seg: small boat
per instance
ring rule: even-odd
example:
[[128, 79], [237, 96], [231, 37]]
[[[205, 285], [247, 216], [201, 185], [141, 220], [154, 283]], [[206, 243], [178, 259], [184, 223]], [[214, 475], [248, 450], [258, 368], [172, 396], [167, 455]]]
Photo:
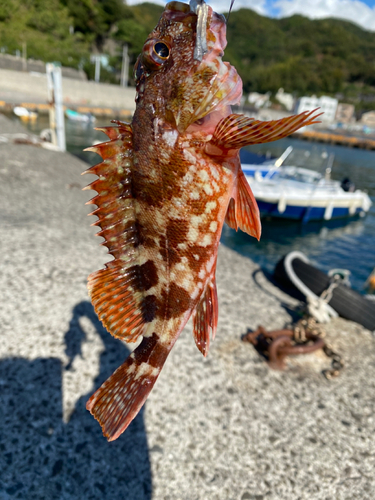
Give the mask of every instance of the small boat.
[[96, 121], [96, 119], [94, 115], [90, 113], [80, 113], [74, 110], [69, 109], [65, 109], [65, 114], [68, 119], [72, 121], [86, 123], [92, 123]]
[[322, 323], [338, 315], [346, 319], [355, 321], [371, 331], [375, 331], [375, 303], [370, 296], [362, 295], [351, 288], [348, 278], [349, 271], [339, 269], [335, 269], [326, 274], [311, 264], [306, 256], [302, 252], [293, 251], [283, 257], [277, 264], [274, 271], [274, 278], [287, 292], [307, 302], [309, 313]]
[[[248, 180], [258, 204], [262, 216], [279, 217], [289, 219], [299, 220], [305, 223], [311, 220], [330, 220], [334, 218], [351, 217], [358, 215], [366, 215], [372, 204], [368, 194], [360, 190], [356, 190], [352, 182], [348, 179], [344, 179], [341, 183], [330, 178], [331, 167], [327, 167], [325, 176], [310, 169], [293, 166], [283, 166], [284, 162], [294, 148], [290, 146], [279, 159], [267, 161], [259, 165], [253, 164], [243, 164], [242, 169]], [[333, 162], [333, 157], [331, 157], [331, 165]]]
[[13, 110], [14, 114], [19, 117], [21, 121], [26, 122], [35, 123], [37, 119], [38, 115], [36, 112], [28, 110], [27, 108], [20, 106], [16, 106]]

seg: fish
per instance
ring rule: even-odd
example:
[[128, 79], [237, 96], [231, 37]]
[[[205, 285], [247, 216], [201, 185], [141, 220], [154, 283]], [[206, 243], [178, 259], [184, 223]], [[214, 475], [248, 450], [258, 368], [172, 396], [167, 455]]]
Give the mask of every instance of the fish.
[[89, 294], [96, 313], [106, 329], [117, 339], [138, 344], [131, 354], [89, 399], [86, 407], [100, 424], [104, 435], [110, 441], [117, 439], [137, 415], [151, 391], [173, 346], [191, 316], [193, 320], [193, 334], [196, 345], [203, 356], [207, 356], [211, 340], [215, 338], [218, 321], [218, 300], [215, 275], [219, 242], [224, 222], [236, 230], [240, 229], [259, 240], [261, 232], [260, 216], [256, 201], [241, 168], [239, 150], [244, 146], [277, 140], [291, 134], [299, 128], [316, 122], [317, 115], [311, 112], [272, 121], [264, 122], [232, 112], [231, 106], [239, 103], [242, 95], [242, 82], [235, 68], [223, 59], [226, 43], [226, 20], [203, 1], [192, 0], [190, 4], [174, 1], [167, 4], [157, 25], [147, 39], [135, 65], [136, 107], [131, 123], [114, 121], [112, 126], [99, 128], [110, 140], [87, 149], [99, 154], [104, 161], [84, 172], [97, 175], [97, 179], [86, 187], [98, 193], [90, 202], [98, 207], [90, 214], [97, 216], [98, 233], [113, 258], [101, 269], [91, 274], [88, 279]]

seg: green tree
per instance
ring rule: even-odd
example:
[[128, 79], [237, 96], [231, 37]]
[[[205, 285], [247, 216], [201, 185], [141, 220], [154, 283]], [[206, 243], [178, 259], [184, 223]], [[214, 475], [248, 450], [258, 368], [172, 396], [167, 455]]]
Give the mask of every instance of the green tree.
[[8, 0], [5, 7], [0, 10], [0, 47], [6, 48], [7, 52], [12, 53], [22, 48], [22, 44], [26, 42], [28, 56], [45, 61], [60, 61], [63, 65], [77, 67], [83, 57], [87, 56], [88, 46], [79, 34], [71, 34], [70, 27], [72, 23], [68, 9], [57, 0]]

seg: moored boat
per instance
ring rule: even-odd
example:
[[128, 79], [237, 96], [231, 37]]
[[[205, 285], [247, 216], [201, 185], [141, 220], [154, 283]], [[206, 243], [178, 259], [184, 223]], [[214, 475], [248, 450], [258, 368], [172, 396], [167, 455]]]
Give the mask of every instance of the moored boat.
[[358, 215], [365, 215], [373, 204], [365, 191], [356, 190], [353, 184], [346, 178], [342, 182], [331, 180], [329, 174], [331, 169], [327, 169], [326, 177], [310, 169], [293, 166], [283, 166], [283, 163], [292, 150], [290, 146], [279, 159], [268, 161], [260, 165], [248, 164], [243, 164], [243, 170], [251, 186], [254, 195], [256, 199], [262, 216], [278, 217], [299, 220], [305, 222], [312, 220], [327, 220], [343, 217], [352, 217]]
[[14, 114], [22, 120], [20, 121], [26, 122], [35, 123], [37, 119], [38, 115], [36, 112], [28, 110], [28, 109], [22, 106], [15, 106], [13, 109]]
[[90, 113], [80, 113], [74, 110], [68, 109], [66, 109], [65, 112], [66, 117], [70, 120], [73, 121], [85, 123], [91, 123], [96, 121], [96, 119], [94, 115]]

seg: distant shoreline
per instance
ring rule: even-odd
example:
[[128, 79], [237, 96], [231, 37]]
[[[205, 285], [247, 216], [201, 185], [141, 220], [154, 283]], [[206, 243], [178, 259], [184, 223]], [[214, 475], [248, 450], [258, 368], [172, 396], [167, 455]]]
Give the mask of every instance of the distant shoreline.
[[375, 138], [371, 138], [362, 134], [354, 134], [356, 135], [349, 134], [344, 131], [336, 132], [324, 130], [307, 130], [302, 132], [298, 132], [292, 135], [293, 137], [304, 141], [326, 143], [333, 145], [340, 145], [352, 148], [371, 150], [375, 150]]

